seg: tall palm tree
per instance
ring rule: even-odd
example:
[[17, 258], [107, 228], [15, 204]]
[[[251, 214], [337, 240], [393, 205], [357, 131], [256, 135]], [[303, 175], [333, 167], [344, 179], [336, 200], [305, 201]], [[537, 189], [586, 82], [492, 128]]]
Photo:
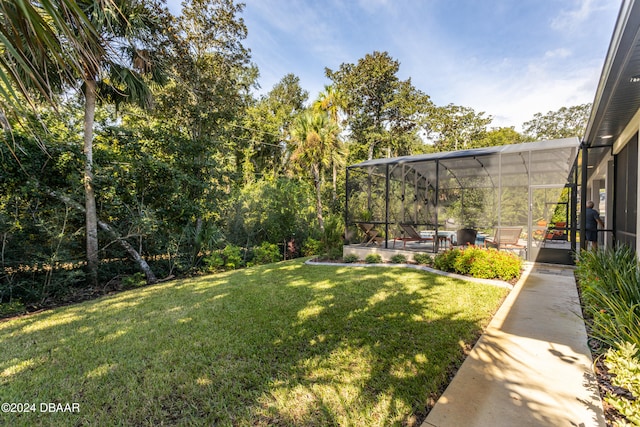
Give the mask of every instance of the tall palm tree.
[[327, 114], [313, 111], [306, 111], [295, 119], [291, 131], [291, 135], [293, 142], [293, 149], [291, 157], [291, 161], [298, 166], [309, 171], [313, 180], [316, 192], [316, 213], [320, 229], [324, 233], [324, 223], [321, 190], [323, 179], [323, 171], [330, 166], [332, 150], [336, 148], [339, 130], [338, 126], [330, 120]]
[[[347, 107], [347, 99], [343, 92], [334, 85], [325, 85], [324, 90], [320, 93], [318, 98], [313, 105], [313, 110], [317, 112], [325, 112], [333, 123], [341, 129], [341, 124], [340, 115], [346, 111]], [[337, 138], [334, 146], [330, 152], [331, 157], [330, 161], [332, 172], [332, 195], [334, 203], [337, 201], [337, 182], [338, 168], [345, 166], [346, 151], [346, 147], [340, 138]]]
[[84, 72], [79, 76], [83, 82], [83, 93], [85, 102], [83, 150], [85, 156], [84, 171], [85, 204], [86, 212], [86, 238], [87, 268], [91, 282], [97, 282], [98, 253], [97, 214], [95, 196], [93, 166], [93, 131], [97, 97], [117, 103], [124, 102], [135, 103], [143, 107], [151, 106], [152, 97], [150, 89], [141, 74], [149, 74], [161, 81], [163, 76], [153, 62], [149, 46], [151, 42], [150, 35], [159, 33], [155, 23], [141, 2], [134, 0], [113, 0], [112, 6], [105, 8], [99, 0], [88, 0], [81, 3], [83, 9], [102, 41], [104, 54], [95, 62], [84, 64]]

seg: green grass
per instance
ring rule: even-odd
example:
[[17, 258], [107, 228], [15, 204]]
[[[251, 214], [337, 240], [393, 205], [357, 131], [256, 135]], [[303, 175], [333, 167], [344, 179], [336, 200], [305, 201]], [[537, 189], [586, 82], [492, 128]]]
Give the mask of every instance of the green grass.
[[0, 425], [24, 426], [127, 425], [226, 425], [249, 426], [284, 425], [398, 425], [422, 421], [429, 401], [447, 384], [447, 372], [464, 358], [463, 349], [476, 339], [507, 291], [501, 288], [456, 280], [419, 271], [399, 268], [353, 268], [304, 265], [299, 259], [211, 276], [165, 283], [0, 323], [0, 402], [32, 402], [39, 408], [41, 402], [80, 403], [80, 413], [0, 414]]

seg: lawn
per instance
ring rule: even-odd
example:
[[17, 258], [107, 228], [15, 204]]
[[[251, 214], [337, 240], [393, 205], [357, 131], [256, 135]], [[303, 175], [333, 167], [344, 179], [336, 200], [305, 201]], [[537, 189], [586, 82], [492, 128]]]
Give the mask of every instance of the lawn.
[[[448, 278], [421, 271], [398, 268], [354, 268], [304, 265], [300, 259], [209, 276], [163, 283], [0, 323], [0, 402], [27, 403], [34, 413], [0, 413], [0, 426], [67, 425], [235, 425], [240, 426], [297, 425], [313, 426], [342, 425], [372, 426], [414, 424], [423, 421], [430, 400], [446, 386], [451, 369], [461, 364], [465, 348], [475, 341], [506, 294], [507, 289]], [[72, 412], [51, 412], [49, 403], [60, 403]], [[24, 410], [19, 404], [11, 409]]]

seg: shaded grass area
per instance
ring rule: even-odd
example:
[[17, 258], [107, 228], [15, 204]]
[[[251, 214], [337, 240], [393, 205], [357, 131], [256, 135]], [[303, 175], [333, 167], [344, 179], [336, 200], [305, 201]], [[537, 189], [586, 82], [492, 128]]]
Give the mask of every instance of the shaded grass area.
[[[0, 424], [5, 425], [246, 425], [395, 425], [420, 423], [427, 413], [428, 402], [448, 383], [448, 372], [462, 361], [465, 348], [476, 339], [508, 291], [502, 288], [457, 280], [420, 271], [397, 268], [374, 269], [303, 265], [300, 259], [211, 276], [166, 283], [0, 323], [0, 402], [35, 402], [37, 413], [0, 413]], [[79, 403], [78, 413], [38, 413], [40, 402]]]

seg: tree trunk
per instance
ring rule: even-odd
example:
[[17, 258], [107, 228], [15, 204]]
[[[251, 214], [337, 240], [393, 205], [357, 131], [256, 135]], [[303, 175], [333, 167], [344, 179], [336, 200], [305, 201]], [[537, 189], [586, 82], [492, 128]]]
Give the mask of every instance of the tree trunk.
[[368, 156], [367, 160], [372, 160], [373, 158], [375, 143], [376, 142], [372, 142], [369, 144], [368, 151]]
[[334, 206], [336, 204], [337, 200], [337, 166], [334, 161], [332, 168], [332, 194]]
[[311, 167], [312, 170], [316, 192], [316, 203], [317, 217], [320, 229], [324, 233], [325, 229], [324, 227], [324, 223], [322, 211], [323, 210], [321, 198], [321, 179], [319, 169], [316, 164]]
[[[147, 284], [153, 284], [158, 282], [157, 278], [146, 261], [142, 257], [128, 241], [122, 237], [106, 223], [97, 219], [96, 220], [97, 225], [111, 236], [111, 238], [118, 241], [137, 264], [140, 269], [145, 275]], [[46, 188], [45, 192], [50, 195], [60, 200], [75, 209], [86, 214], [86, 209], [80, 204], [65, 195], [59, 194], [52, 190]], [[34, 184], [39, 188], [39, 184]]]
[[97, 219], [97, 213], [95, 197], [95, 192], [93, 184], [93, 156], [92, 149], [93, 131], [96, 103], [96, 81], [92, 79], [86, 79], [85, 84], [85, 104], [84, 127], [84, 143], [83, 152], [85, 157], [84, 172], [85, 208], [86, 240], [87, 271], [88, 275], [88, 279], [91, 285], [97, 286], [98, 276], [98, 267], [99, 261], [98, 254], [99, 246], [98, 242]]
[[140, 269], [145, 275], [147, 284], [153, 284], [159, 282], [148, 264], [128, 241], [120, 236], [106, 223], [102, 221], [98, 220], [97, 222], [101, 229], [107, 232], [113, 239], [118, 241], [123, 247], [131, 257], [138, 265]]

